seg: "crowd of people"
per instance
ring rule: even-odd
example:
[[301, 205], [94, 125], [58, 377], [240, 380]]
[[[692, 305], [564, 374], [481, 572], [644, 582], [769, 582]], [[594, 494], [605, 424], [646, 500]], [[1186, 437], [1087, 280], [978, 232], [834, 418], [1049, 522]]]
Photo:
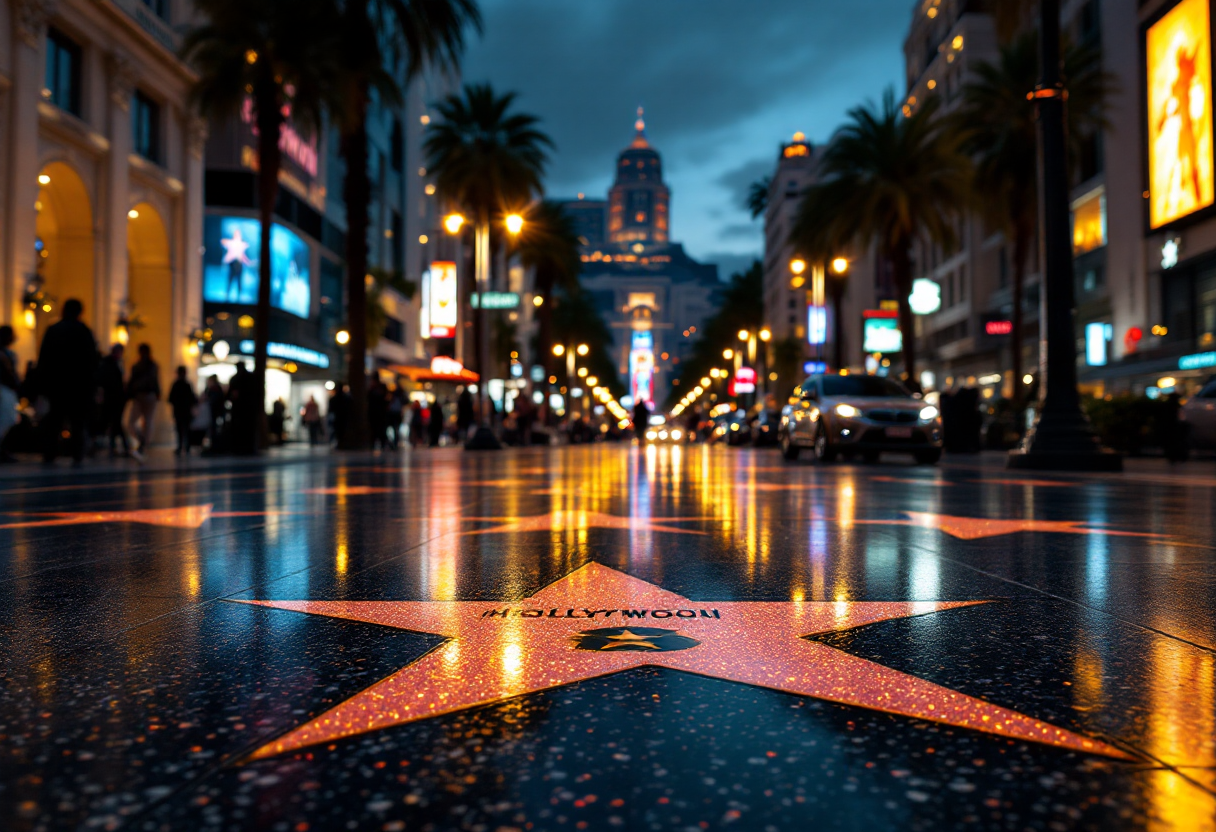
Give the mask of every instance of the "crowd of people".
[[[255, 453], [258, 411], [253, 376], [240, 364], [226, 389], [212, 376], [201, 397], [194, 392], [185, 366], [178, 366], [166, 397], [162, 386], [160, 369], [147, 343], [137, 345], [137, 358], [127, 369], [127, 348], [121, 343], [113, 344], [106, 355], [101, 355], [93, 331], [82, 321], [83, 303], [73, 298], [63, 304], [61, 320], [46, 329], [37, 357], [21, 373], [13, 347], [15, 334], [11, 326], [0, 326], [0, 462], [16, 462], [13, 449], [38, 450], [47, 464], [66, 453], [79, 465], [87, 453], [106, 450], [112, 456], [127, 456], [142, 461], [154, 437], [160, 402], [166, 400], [172, 413], [176, 437], [175, 454], [185, 455], [206, 436], [208, 452]], [[18, 408], [22, 400], [28, 405], [25, 412]]]

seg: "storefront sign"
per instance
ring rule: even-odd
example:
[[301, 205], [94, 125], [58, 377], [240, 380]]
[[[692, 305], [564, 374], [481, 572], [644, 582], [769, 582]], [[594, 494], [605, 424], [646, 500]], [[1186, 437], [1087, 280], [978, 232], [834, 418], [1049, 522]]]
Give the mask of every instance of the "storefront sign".
[[821, 345], [827, 342], [827, 320], [825, 307], [811, 304], [808, 308], [808, 342], [813, 345]]
[[[295, 345], [275, 342], [268, 342], [267, 351], [269, 357], [293, 361], [324, 369], [330, 366], [329, 356], [324, 353]], [[244, 355], [253, 355], [255, 351], [255, 344], [253, 340], [246, 339], [239, 343], [240, 352]]]
[[648, 330], [634, 330], [631, 337], [631, 347], [629, 363], [631, 396], [636, 401], [642, 401], [653, 407], [654, 396], [654, 372], [655, 364], [653, 347], [654, 343], [653, 332]]
[[747, 394], [754, 393], [756, 389], [756, 380], [757, 376], [756, 372], [753, 368], [745, 367], [740, 367], [735, 373], [733, 381], [733, 386], [734, 394]]
[[1012, 321], [1000, 319], [989, 320], [984, 323], [985, 333], [991, 336], [1002, 336], [1011, 334], [1013, 330], [1013, 325]]
[[[484, 308], [489, 310], [517, 309], [520, 305], [520, 297], [518, 293], [510, 292], [485, 292], [484, 297]], [[481, 295], [475, 292], [471, 298], [471, 304], [473, 308], [482, 308]]]
[[1108, 343], [1113, 334], [1113, 327], [1109, 324], [1097, 322], [1087, 324], [1085, 328], [1085, 352], [1087, 366], [1106, 366], [1108, 359]]
[[1216, 352], [1204, 352], [1206, 353], [1193, 354], [1181, 357], [1179, 360], [1179, 369], [1184, 370], [1194, 370], [1212, 367], [1216, 367]]
[[456, 263], [447, 261], [435, 261], [423, 275], [422, 284], [422, 312], [421, 329], [423, 338], [454, 338], [458, 322], [458, 287]]
[[431, 362], [431, 372], [435, 375], [459, 376], [465, 368], [461, 362], [449, 357], [441, 356], [435, 356]]
[[934, 281], [926, 278], [918, 278], [913, 281], [912, 292], [908, 297], [909, 307], [916, 315], [927, 315], [937, 312], [941, 307], [941, 285]]
[[814, 375], [825, 374], [827, 371], [827, 363], [822, 361], [809, 361], [804, 363], [803, 368], [804, 373], [808, 375]]
[[1209, 0], [1182, 0], [1148, 29], [1145, 44], [1147, 79], [1147, 111], [1150, 213], [1150, 224], [1153, 230], [1212, 205], [1216, 188], [1213, 172], [1212, 62]]
[[867, 353], [898, 353], [902, 351], [902, 334], [899, 328], [896, 311], [880, 310], [866, 310], [863, 314], [863, 351]]

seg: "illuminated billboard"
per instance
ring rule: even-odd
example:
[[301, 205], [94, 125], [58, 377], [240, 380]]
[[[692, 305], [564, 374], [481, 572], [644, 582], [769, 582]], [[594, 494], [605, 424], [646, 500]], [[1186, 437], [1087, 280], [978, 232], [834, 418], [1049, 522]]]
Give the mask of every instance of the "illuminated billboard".
[[[258, 259], [260, 255], [261, 229], [259, 221], [243, 217], [221, 216], [206, 216], [204, 231], [204, 301], [250, 305], [256, 304], [258, 288]], [[276, 224], [271, 227], [271, 306], [304, 318], [309, 318], [311, 297], [310, 274], [310, 251], [308, 245], [295, 234], [282, 226]]]
[[880, 353], [885, 354], [898, 353], [902, 351], [902, 337], [898, 320], [894, 317], [874, 317], [864, 319], [863, 326], [863, 351], [867, 353]]
[[1213, 204], [1216, 186], [1213, 174], [1212, 66], [1209, 0], [1183, 0], [1148, 29], [1146, 39], [1148, 153], [1149, 167], [1150, 225], [1154, 230]]
[[431, 263], [430, 269], [423, 274], [422, 289], [422, 338], [447, 338], [454, 337], [458, 323], [458, 287], [456, 263], [448, 261], [436, 261]]
[[643, 401], [653, 408], [654, 398], [654, 372], [655, 366], [653, 333], [648, 330], [636, 330], [632, 332], [629, 365], [630, 391], [632, 399], [636, 402]]

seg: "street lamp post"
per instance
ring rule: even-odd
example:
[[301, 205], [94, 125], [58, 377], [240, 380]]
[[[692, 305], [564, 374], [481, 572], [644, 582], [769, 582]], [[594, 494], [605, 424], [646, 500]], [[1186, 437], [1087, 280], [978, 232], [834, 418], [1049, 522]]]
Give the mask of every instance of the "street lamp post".
[[834, 321], [833, 342], [833, 360], [834, 368], [838, 373], [844, 366], [842, 299], [850, 264], [845, 257], [836, 257], [831, 264], [831, 271], [834, 276], [827, 283], [832, 299]]
[[[1040, 217], [1040, 235], [1045, 287], [1042, 318], [1046, 336], [1046, 355], [1041, 374], [1047, 379], [1037, 421], [1019, 448], [1009, 453], [1009, 469], [1112, 471], [1122, 470], [1122, 457], [1102, 448], [1080, 406], [1077, 384], [1072, 247], [1070, 228], [1065, 130], [1065, 103], [1067, 95], [1060, 74], [1060, 0], [1040, 0], [1040, 83], [1032, 95], [1037, 105]], [[1019, 349], [1020, 333], [1014, 333], [1014, 347]]]

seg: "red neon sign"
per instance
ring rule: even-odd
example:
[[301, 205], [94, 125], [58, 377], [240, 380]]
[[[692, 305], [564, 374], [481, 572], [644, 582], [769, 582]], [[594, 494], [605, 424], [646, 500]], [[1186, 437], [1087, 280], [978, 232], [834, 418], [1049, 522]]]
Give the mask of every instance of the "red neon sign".
[[1012, 333], [1013, 325], [1011, 321], [1005, 320], [993, 320], [985, 323], [985, 332], [989, 335], [1007, 335]]

